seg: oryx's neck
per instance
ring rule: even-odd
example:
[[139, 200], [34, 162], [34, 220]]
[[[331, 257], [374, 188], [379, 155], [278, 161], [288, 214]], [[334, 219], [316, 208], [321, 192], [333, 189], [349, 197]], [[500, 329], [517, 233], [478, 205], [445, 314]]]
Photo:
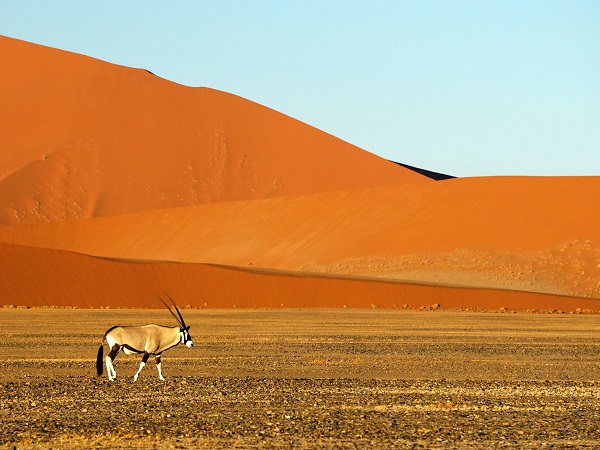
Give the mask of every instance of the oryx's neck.
[[164, 341], [165, 345], [166, 348], [170, 348], [177, 345], [181, 343], [182, 337], [181, 339], [181, 334], [180, 327], [168, 327], [168, 336], [166, 332]]

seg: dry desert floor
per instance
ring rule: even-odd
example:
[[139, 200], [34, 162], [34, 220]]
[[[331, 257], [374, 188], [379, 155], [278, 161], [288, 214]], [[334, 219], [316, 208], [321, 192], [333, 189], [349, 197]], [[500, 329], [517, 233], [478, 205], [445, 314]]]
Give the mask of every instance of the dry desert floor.
[[94, 360], [103, 333], [114, 324], [173, 323], [165, 310], [1, 309], [0, 319], [0, 448], [455, 448], [598, 448], [600, 444], [600, 315], [561, 315], [440, 311], [326, 309], [182, 310], [196, 344], [193, 349], [178, 347], [163, 354], [163, 372], [168, 380], [160, 382], [151, 359], [136, 383], [131, 380], [141, 358], [121, 354], [117, 360], [118, 381], [111, 383], [95, 374]]

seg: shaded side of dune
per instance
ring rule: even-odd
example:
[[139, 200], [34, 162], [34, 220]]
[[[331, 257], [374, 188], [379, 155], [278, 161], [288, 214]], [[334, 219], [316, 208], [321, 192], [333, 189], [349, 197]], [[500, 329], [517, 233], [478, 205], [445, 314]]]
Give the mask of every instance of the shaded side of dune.
[[0, 266], [4, 275], [0, 278], [0, 294], [2, 304], [33, 307], [50, 305], [62, 307], [96, 308], [100, 307], [123, 308], [156, 308], [161, 307], [154, 293], [166, 291], [182, 306], [227, 308], [238, 307], [303, 308], [307, 307], [336, 308], [373, 308], [420, 307], [438, 304], [443, 308], [479, 308], [524, 310], [529, 309], [600, 309], [600, 303], [594, 300], [523, 292], [424, 285], [273, 271], [240, 269], [213, 265], [111, 260], [52, 249], [44, 249], [0, 243]]
[[394, 161], [391, 161], [398, 165], [413, 171], [426, 177], [436, 181], [441, 181], [456, 178], [455, 176], [437, 172], [432, 171], [425, 169]]

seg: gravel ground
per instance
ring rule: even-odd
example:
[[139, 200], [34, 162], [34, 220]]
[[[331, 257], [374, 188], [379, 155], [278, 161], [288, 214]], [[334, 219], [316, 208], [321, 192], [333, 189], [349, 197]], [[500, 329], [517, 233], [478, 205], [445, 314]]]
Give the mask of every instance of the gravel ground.
[[446, 448], [600, 448], [600, 347], [595, 341], [600, 325], [600, 316], [586, 316], [398, 311], [184, 310], [196, 344], [193, 349], [176, 348], [163, 355], [163, 371], [168, 381], [159, 382], [154, 365], [149, 363], [136, 384], [132, 380], [140, 358], [120, 355], [116, 364], [119, 377], [115, 383], [94, 375], [94, 357], [103, 332], [114, 323], [170, 322], [164, 311], [34, 310], [0, 310], [0, 446], [7, 448]]

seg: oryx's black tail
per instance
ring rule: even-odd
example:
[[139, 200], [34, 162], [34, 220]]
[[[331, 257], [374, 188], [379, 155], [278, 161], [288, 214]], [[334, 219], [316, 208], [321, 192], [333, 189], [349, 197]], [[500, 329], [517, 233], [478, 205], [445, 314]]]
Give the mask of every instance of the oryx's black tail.
[[103, 371], [103, 343], [102, 343], [99, 348], [98, 350], [96, 362], [96, 367], [98, 376], [102, 375]]

